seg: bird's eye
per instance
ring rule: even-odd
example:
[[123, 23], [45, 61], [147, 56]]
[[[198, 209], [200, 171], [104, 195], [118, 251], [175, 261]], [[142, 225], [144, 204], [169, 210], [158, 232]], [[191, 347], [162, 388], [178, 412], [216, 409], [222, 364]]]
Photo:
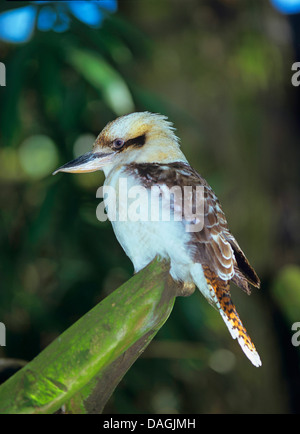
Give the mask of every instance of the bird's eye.
[[123, 139], [118, 139], [120, 138], [116, 139], [113, 142], [113, 148], [116, 149], [121, 149], [123, 147], [124, 143], [125, 143]]

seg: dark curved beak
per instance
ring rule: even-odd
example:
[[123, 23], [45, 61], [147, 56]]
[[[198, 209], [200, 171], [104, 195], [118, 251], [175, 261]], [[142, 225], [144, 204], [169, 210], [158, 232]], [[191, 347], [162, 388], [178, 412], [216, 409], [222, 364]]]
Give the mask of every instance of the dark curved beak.
[[67, 163], [60, 167], [55, 171], [53, 172], [53, 176], [59, 172], [79, 173], [92, 172], [99, 170], [102, 170], [104, 166], [110, 162], [115, 152], [108, 153], [94, 152], [89, 152]]

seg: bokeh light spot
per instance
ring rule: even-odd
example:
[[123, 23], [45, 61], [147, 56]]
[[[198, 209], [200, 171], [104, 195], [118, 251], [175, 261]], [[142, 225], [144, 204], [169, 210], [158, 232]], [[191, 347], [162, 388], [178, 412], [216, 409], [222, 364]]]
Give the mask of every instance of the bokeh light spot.
[[36, 13], [36, 9], [33, 5], [24, 7], [9, 11], [6, 11], [0, 14], [0, 37], [2, 40], [14, 42], [19, 43], [28, 41], [30, 39], [33, 32]]
[[300, 12], [300, 0], [271, 0], [271, 2], [276, 9], [282, 13], [287, 14], [291, 14]]
[[42, 31], [49, 31], [54, 25], [57, 18], [57, 15], [55, 10], [51, 7], [48, 7], [48, 6], [41, 9], [39, 15], [38, 14], [37, 28]]
[[78, 136], [74, 144], [73, 150], [74, 158], [76, 158], [88, 152], [92, 151], [92, 146], [95, 140], [96, 140], [96, 136], [92, 134], [88, 133]]
[[29, 176], [33, 178], [41, 178], [45, 176], [50, 175], [53, 170], [57, 167], [58, 163], [58, 155], [57, 150], [55, 144], [48, 136], [42, 135], [33, 135], [25, 140], [21, 145], [19, 149], [19, 158], [21, 166], [24, 172]]
[[234, 366], [235, 366], [236, 360], [235, 355], [230, 351], [225, 349], [221, 349], [216, 351], [211, 355], [209, 362], [210, 367], [216, 372], [220, 374], [226, 374], [233, 370]]

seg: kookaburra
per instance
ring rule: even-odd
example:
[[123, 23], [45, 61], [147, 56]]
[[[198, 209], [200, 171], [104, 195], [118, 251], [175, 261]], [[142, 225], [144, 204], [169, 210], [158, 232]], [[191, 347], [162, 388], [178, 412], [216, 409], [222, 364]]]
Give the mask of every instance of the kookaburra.
[[[196, 201], [195, 187], [202, 187], [203, 195], [202, 216], [193, 220], [204, 220], [200, 231], [186, 230], [191, 221], [184, 215], [182, 201], [172, 200], [168, 202], [172, 213], [176, 212], [182, 215], [181, 219], [171, 218], [169, 222], [161, 219], [134, 221], [115, 218], [112, 224], [116, 237], [133, 263], [136, 273], [158, 256], [170, 260], [170, 272], [174, 280], [182, 282], [189, 287], [196, 286], [211, 304], [219, 311], [233, 338], [237, 339], [245, 354], [255, 366], [261, 366], [261, 360], [239, 317], [230, 295], [230, 280], [249, 294], [249, 284], [259, 288], [260, 281], [228, 227], [225, 215], [215, 194], [204, 178], [191, 167], [181, 150], [171, 122], [163, 115], [146, 112], [137, 112], [120, 117], [106, 125], [95, 141], [92, 151], [64, 165], [53, 173], [66, 172], [77, 173], [103, 170], [105, 175], [105, 186], [112, 187], [118, 194], [120, 181], [125, 179], [129, 188], [133, 186], [143, 187], [148, 191], [155, 186], [163, 197], [168, 189], [176, 186], [183, 190], [185, 186], [191, 188], [186, 196], [190, 198], [192, 202]], [[125, 198], [119, 197], [121, 205], [126, 202]], [[106, 203], [109, 208], [109, 197]]]

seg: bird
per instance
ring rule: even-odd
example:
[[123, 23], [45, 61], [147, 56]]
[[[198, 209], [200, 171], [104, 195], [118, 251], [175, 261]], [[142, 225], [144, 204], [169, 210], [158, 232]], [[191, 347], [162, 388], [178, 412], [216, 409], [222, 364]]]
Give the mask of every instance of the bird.
[[[241, 288], [245, 293], [250, 294], [252, 286], [260, 288], [260, 280], [230, 230], [219, 200], [207, 181], [190, 165], [181, 149], [181, 145], [172, 122], [165, 115], [145, 111], [126, 114], [117, 118], [106, 125], [96, 139], [91, 151], [61, 166], [54, 172], [81, 173], [102, 170], [105, 176], [104, 186], [113, 190], [120, 204], [116, 217], [110, 220], [116, 237], [133, 264], [135, 274], [157, 257], [170, 261], [170, 274], [174, 280], [183, 284], [191, 294], [196, 286], [211, 305], [218, 310], [232, 337], [237, 340], [245, 354], [255, 367], [261, 366], [261, 359], [239, 316], [231, 297], [230, 282]], [[140, 208], [146, 207], [147, 198], [151, 198], [150, 191], [155, 190], [160, 197], [160, 204], [163, 209], [168, 205], [171, 213], [169, 221], [161, 218], [137, 220], [118, 218], [121, 208], [127, 205], [127, 198], [123, 197], [119, 184], [125, 180], [128, 188], [138, 186], [148, 192], [144, 201], [139, 201]], [[190, 217], [185, 215], [182, 197], [189, 199], [195, 212], [197, 187], [202, 193], [202, 215], [194, 214]], [[182, 193], [181, 200], [175, 195], [170, 198], [170, 189], [175, 186]], [[114, 201], [108, 197], [105, 203], [109, 217]], [[198, 223], [201, 230], [187, 230]], [[175, 212], [182, 218], [174, 219]], [[149, 212], [147, 208], [145, 212], [149, 218]]]

